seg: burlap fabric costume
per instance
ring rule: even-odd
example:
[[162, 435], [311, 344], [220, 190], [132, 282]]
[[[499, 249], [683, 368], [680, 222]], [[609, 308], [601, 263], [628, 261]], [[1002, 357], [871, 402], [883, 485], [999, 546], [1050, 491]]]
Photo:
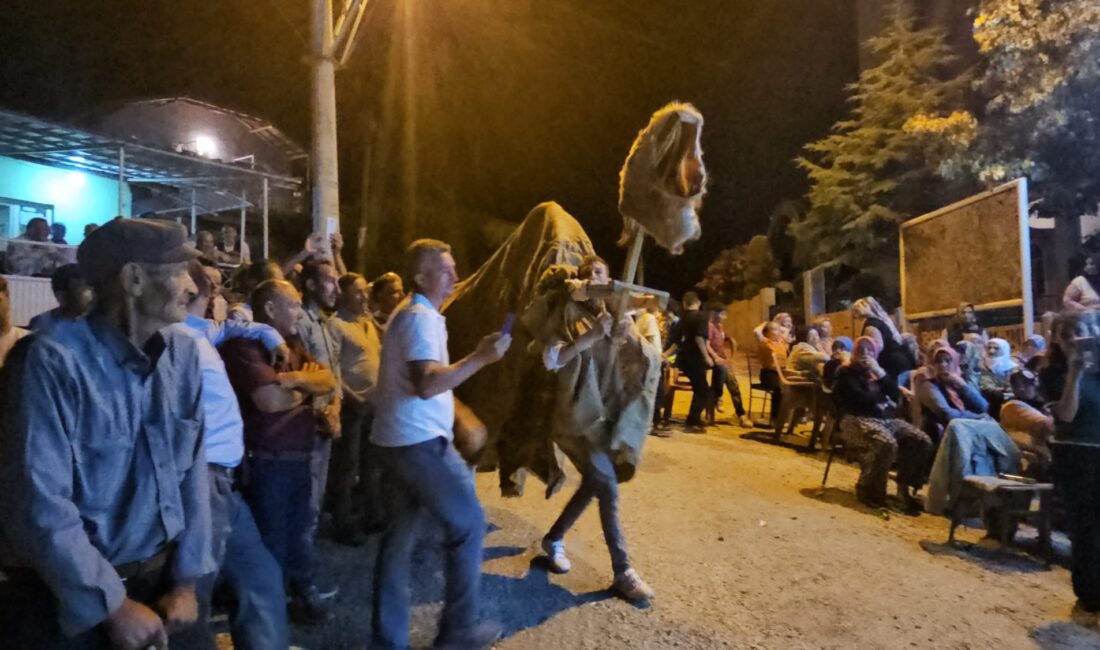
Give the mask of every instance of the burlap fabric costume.
[[639, 461], [652, 414], [660, 366], [660, 352], [636, 342], [605, 339], [555, 373], [546, 370], [541, 359], [543, 348], [555, 339], [570, 341], [588, 328], [600, 309], [598, 303], [571, 301], [567, 284], [583, 256], [594, 252], [590, 241], [577, 221], [555, 203], [544, 203], [535, 208], [502, 246], [473, 276], [461, 283], [444, 308], [454, 351], [472, 349], [478, 339], [512, 313], [522, 314], [513, 333], [513, 345], [502, 362], [486, 368], [458, 390], [459, 397], [481, 417], [489, 431], [489, 444], [481, 465], [499, 467], [502, 493], [508, 496], [521, 495], [528, 469], [547, 484], [547, 497], [560, 488], [564, 478], [563, 453], [581, 465], [593, 447], [607, 452], [615, 462], [619, 481], [630, 479]]

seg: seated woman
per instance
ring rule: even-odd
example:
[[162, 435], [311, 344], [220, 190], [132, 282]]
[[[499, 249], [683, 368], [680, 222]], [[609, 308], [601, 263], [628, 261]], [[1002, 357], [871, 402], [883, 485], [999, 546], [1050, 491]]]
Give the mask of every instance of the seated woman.
[[799, 326], [795, 332], [795, 343], [788, 356], [785, 368], [785, 374], [790, 381], [807, 381], [820, 382], [822, 378], [822, 365], [830, 359], [830, 355], [819, 351], [820, 334], [816, 327]]
[[862, 336], [855, 343], [851, 362], [838, 370], [833, 391], [833, 400], [841, 414], [840, 427], [847, 443], [859, 451], [861, 472], [857, 487], [857, 498], [866, 505], [877, 508], [885, 505], [889, 470], [897, 459], [898, 493], [905, 513], [918, 514], [922, 508], [912, 492], [924, 484], [928, 476], [933, 446], [931, 439], [924, 432], [893, 415], [899, 395], [896, 382], [878, 362], [878, 347], [872, 338]]
[[1041, 367], [1045, 357], [1046, 345], [1046, 340], [1042, 335], [1036, 334], [1031, 334], [1022, 344], [1019, 352], [1013, 357], [1018, 365], [1031, 371], [1037, 374]]
[[1040, 396], [1038, 374], [1027, 369], [1021, 369], [1011, 375], [1009, 380], [1014, 398], [1006, 402], [1001, 406], [1000, 419], [1001, 425], [1021, 450], [1023, 458], [1027, 461], [1026, 474], [1031, 478], [1042, 480], [1047, 479], [1051, 462], [1051, 454], [1049, 443], [1054, 434], [1054, 419], [1047, 405]]
[[916, 398], [921, 404], [922, 428], [932, 439], [937, 446], [945, 428], [953, 419], [987, 419], [988, 403], [977, 388], [965, 381], [960, 374], [958, 355], [945, 340], [933, 342], [928, 354], [929, 361], [922, 375], [922, 380], [915, 385]]
[[984, 339], [986, 335], [984, 330], [977, 321], [977, 317], [975, 309], [973, 305], [969, 303], [961, 303], [958, 308], [951, 324], [944, 332], [944, 336], [951, 345], [955, 345], [962, 341], [967, 334], [976, 334], [980, 336]]
[[1006, 340], [998, 338], [989, 339], [985, 349], [986, 353], [981, 367], [979, 382], [979, 387], [983, 395], [989, 403], [989, 412], [993, 415], [999, 417], [1001, 405], [1004, 401], [1004, 394], [1010, 390], [1009, 378], [1019, 367], [1012, 358], [1010, 345]]
[[772, 320], [763, 324], [758, 347], [758, 353], [761, 369], [759, 374], [760, 384], [771, 393], [771, 415], [772, 425], [776, 424], [780, 409], [782, 383], [779, 374], [779, 368], [785, 367], [788, 354], [788, 344], [785, 331]]
[[831, 346], [831, 357], [824, 365], [822, 375], [823, 383], [825, 387], [831, 390], [834, 385], [836, 374], [840, 367], [847, 364], [850, 360], [853, 343], [849, 337], [842, 336], [835, 338]]

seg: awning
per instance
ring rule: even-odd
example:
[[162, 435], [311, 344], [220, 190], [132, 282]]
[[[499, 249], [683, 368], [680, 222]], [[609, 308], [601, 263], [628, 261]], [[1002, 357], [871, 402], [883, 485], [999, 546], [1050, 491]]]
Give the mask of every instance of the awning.
[[263, 180], [267, 180], [270, 189], [299, 190], [302, 186], [302, 179], [263, 171], [244, 165], [209, 160], [195, 155], [164, 150], [102, 136], [77, 128], [6, 110], [0, 110], [0, 155], [46, 165], [117, 177], [130, 184], [154, 184], [184, 189], [226, 191], [239, 196], [243, 191], [256, 198], [263, 190]]

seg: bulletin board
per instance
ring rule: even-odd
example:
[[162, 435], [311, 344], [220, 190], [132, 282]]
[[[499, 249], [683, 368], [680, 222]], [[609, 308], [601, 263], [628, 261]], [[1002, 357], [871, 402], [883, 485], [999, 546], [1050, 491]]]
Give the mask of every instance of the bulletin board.
[[1033, 318], [1026, 179], [1021, 178], [904, 223], [900, 227], [900, 244], [902, 308], [908, 320], [917, 320], [953, 314], [961, 303], [972, 303], [977, 310], [1023, 307], [1025, 332], [1032, 332]]

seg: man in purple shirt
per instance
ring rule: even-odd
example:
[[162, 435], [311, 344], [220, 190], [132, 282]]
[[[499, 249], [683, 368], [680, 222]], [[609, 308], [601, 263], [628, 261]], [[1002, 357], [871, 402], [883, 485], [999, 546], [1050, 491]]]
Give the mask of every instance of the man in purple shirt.
[[235, 339], [223, 345], [221, 351], [231, 383], [241, 405], [248, 462], [248, 480], [246, 496], [266, 545], [279, 563], [289, 582], [291, 600], [289, 612], [293, 621], [309, 624], [321, 623], [328, 616], [314, 583], [314, 537], [309, 533], [311, 520], [311, 465], [312, 453], [319, 439], [326, 435], [318, 403], [331, 397], [336, 389], [336, 380], [332, 372], [314, 361], [297, 335], [302, 300], [296, 289], [286, 281], [268, 281], [256, 288], [250, 299], [256, 321], [270, 325], [286, 339], [289, 350], [289, 363], [275, 367], [266, 348], [257, 341]]

